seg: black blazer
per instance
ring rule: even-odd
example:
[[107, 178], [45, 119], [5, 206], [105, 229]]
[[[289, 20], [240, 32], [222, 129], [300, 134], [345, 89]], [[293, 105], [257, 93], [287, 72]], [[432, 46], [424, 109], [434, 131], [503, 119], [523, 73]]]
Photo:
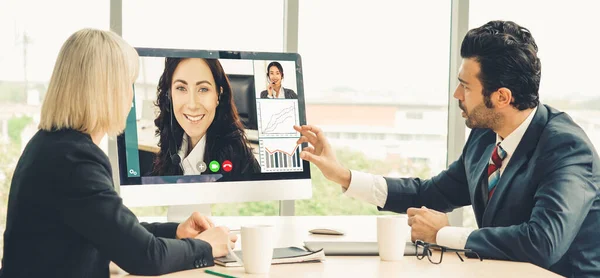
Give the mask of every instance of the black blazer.
[[389, 192], [384, 209], [405, 213], [408, 207], [425, 207], [446, 212], [462, 206], [473, 205], [479, 229], [471, 233], [465, 246], [486, 258], [529, 262], [565, 276], [574, 277], [587, 276], [600, 277], [600, 160], [592, 144], [581, 128], [566, 114], [544, 105], [539, 105], [535, 115], [499, 181], [492, 199], [486, 204], [483, 184], [487, 178], [484, 174], [496, 140], [496, 134], [490, 129], [473, 129], [459, 159], [450, 165], [448, 169], [429, 180], [386, 178]]
[[126, 207], [114, 189], [110, 164], [108, 158], [100, 148], [94, 144], [89, 135], [72, 130], [62, 130], [53, 132], [38, 131], [25, 148], [14, 173], [10, 190], [6, 228], [4, 235], [4, 253], [0, 277], [109, 277], [109, 261], [113, 261], [128, 273], [140, 275], [156, 275], [188, 269], [213, 265], [212, 248], [208, 243], [195, 239], [175, 240], [177, 223], [152, 224], [139, 223], [135, 215]]
[[[296, 93], [292, 90], [291, 89], [283, 88], [284, 89], [284, 93], [285, 99], [297, 99], [298, 97]], [[268, 98], [268, 92], [269, 91], [265, 90], [261, 92], [260, 97], [261, 99], [265, 99]]]

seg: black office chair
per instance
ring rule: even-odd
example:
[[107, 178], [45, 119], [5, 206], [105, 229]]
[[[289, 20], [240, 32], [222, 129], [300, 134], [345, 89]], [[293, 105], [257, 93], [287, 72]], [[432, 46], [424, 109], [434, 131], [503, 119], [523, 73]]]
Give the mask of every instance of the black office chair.
[[237, 108], [240, 119], [246, 128], [247, 129], [252, 129], [257, 130], [256, 99], [256, 95], [254, 77], [253, 75], [242, 75], [230, 74], [228, 76], [232, 89], [234, 102]]
[[142, 150], [138, 150], [138, 152], [140, 164], [140, 172], [141, 172], [143, 176], [147, 176], [151, 174], [153, 167], [154, 160], [156, 156], [156, 154], [155, 153]]

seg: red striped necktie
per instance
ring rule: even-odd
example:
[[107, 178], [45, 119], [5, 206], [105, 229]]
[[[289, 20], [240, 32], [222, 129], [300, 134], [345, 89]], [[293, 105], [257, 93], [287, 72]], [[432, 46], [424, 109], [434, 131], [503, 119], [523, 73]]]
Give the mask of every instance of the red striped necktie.
[[500, 178], [500, 169], [502, 166], [502, 162], [507, 154], [500, 145], [499, 142], [494, 149], [488, 165], [488, 200], [490, 200], [496, 188], [496, 186]]

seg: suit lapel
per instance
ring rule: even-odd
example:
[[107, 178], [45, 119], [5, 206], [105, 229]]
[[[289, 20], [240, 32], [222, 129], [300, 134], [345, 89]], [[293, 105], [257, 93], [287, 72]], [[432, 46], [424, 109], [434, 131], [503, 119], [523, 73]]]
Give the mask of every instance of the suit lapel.
[[494, 143], [490, 143], [486, 148], [481, 158], [480, 158], [474, 173], [472, 175], [472, 179], [474, 182], [475, 186], [479, 186], [481, 176], [484, 172], [487, 167], [488, 164], [494, 148]]
[[475, 171], [472, 175], [472, 180], [471, 184], [475, 185], [471, 192], [472, 196], [472, 200], [480, 200], [473, 202], [473, 208], [480, 227], [482, 223], [482, 218], [484, 213], [485, 207], [485, 201], [480, 199], [481, 193], [481, 188], [483, 179], [487, 179], [487, 166], [489, 162], [489, 158], [491, 157], [495, 144], [491, 143], [485, 150], [482, 156], [477, 164]]
[[[528, 128], [512, 156], [507, 166], [502, 174], [491, 199], [489, 200], [483, 215], [483, 227], [487, 227], [491, 226], [493, 220], [496, 212], [503, 203], [506, 193], [519, 169], [529, 160], [531, 153], [536, 147], [540, 136], [547, 121], [548, 112], [545, 106], [540, 104], [537, 111]], [[519, 181], [523, 183], [528, 181]]]

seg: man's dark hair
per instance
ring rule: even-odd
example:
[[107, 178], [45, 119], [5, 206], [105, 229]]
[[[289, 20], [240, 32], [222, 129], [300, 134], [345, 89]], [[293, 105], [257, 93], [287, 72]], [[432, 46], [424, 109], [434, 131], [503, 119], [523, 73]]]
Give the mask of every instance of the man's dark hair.
[[510, 89], [514, 100], [512, 104], [516, 109], [523, 110], [539, 105], [539, 87], [541, 75], [541, 63], [537, 55], [538, 48], [529, 30], [511, 21], [491, 21], [480, 27], [472, 29], [466, 34], [461, 47], [461, 58], [473, 58], [480, 63], [480, 72], [478, 77], [483, 86], [484, 101], [488, 109], [492, 107], [490, 97], [493, 92], [503, 87]]

